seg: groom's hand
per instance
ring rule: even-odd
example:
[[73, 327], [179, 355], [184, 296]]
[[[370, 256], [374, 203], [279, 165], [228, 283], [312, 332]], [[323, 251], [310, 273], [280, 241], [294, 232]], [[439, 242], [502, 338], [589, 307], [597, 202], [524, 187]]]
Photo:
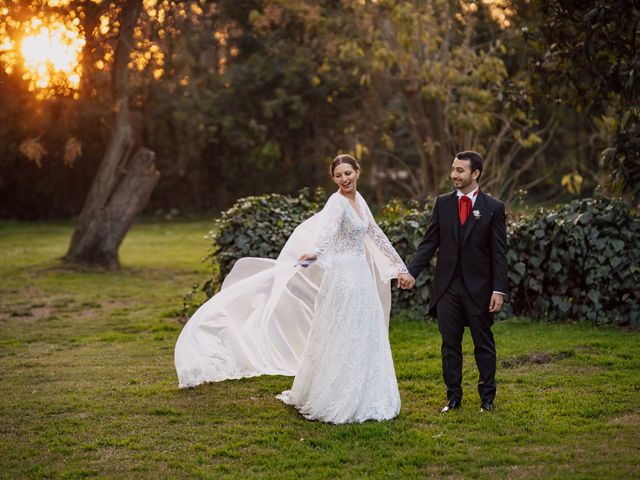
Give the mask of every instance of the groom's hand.
[[495, 313], [499, 311], [500, 311], [504, 301], [504, 297], [502, 294], [498, 293], [493, 293], [491, 297], [489, 309], [490, 314], [491, 313]]
[[415, 279], [411, 274], [407, 273], [400, 273], [398, 276], [398, 287], [402, 289], [412, 289], [415, 284]]

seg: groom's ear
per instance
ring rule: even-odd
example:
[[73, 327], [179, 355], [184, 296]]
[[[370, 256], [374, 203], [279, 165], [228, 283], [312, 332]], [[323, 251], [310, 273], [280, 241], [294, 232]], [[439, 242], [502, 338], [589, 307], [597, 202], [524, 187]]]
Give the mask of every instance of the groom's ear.
[[476, 170], [472, 172], [472, 176], [474, 180], [478, 180], [478, 177], [479, 179], [481, 173], [479, 169], [476, 169]]

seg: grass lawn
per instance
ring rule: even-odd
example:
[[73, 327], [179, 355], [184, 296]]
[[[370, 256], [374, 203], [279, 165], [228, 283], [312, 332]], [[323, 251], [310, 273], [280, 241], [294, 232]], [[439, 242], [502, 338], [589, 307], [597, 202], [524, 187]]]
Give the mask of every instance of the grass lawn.
[[391, 340], [403, 404], [400, 417], [389, 422], [334, 426], [307, 421], [274, 397], [292, 384], [289, 377], [265, 377], [210, 384], [188, 390], [178, 390], [173, 363], [173, 348], [182, 325], [176, 320], [182, 293], [203, 276], [207, 223], [145, 223], [133, 227], [121, 250], [122, 270], [114, 273], [84, 273], [62, 268], [56, 259], [65, 253], [71, 233], [70, 225], [58, 223], [0, 222], [0, 478], [391, 478], [640, 478], [640, 333], [577, 325], [552, 325], [511, 320], [494, 326], [499, 355], [497, 411], [480, 414], [470, 334], [465, 335], [465, 397], [462, 410], [444, 415], [437, 413], [444, 402], [439, 355], [439, 335], [433, 323], [392, 321]]

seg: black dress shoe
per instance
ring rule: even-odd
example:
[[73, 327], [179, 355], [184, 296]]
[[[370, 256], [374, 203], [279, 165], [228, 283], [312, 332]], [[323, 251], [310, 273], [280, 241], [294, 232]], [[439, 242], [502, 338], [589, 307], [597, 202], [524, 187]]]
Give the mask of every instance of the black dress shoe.
[[492, 402], [490, 401], [485, 401], [484, 403], [483, 401], [480, 408], [481, 412], [488, 411], [493, 411], [495, 408]]
[[441, 413], [445, 413], [451, 410], [459, 409], [462, 403], [458, 400], [450, 400], [445, 407], [442, 408]]

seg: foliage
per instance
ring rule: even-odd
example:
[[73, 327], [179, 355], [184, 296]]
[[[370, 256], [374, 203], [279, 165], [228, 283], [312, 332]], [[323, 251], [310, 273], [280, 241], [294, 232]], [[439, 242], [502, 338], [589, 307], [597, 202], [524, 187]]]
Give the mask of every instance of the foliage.
[[[507, 305], [501, 316], [516, 315], [560, 321], [588, 321], [594, 324], [640, 324], [640, 296], [636, 287], [640, 282], [640, 222], [621, 201], [601, 198], [578, 200], [554, 210], [542, 209], [534, 215], [508, 221], [510, 291]], [[296, 198], [273, 194], [240, 200], [217, 221], [213, 231], [211, 252], [207, 258], [214, 264], [220, 264], [219, 273], [204, 284], [203, 291], [210, 297], [238, 258], [250, 256], [275, 258], [296, 225], [316, 211], [324, 196], [318, 194], [312, 199], [306, 191]], [[391, 202], [382, 208], [382, 219], [379, 223], [402, 258], [408, 262], [426, 231], [433, 204], [431, 200], [424, 204]], [[411, 292], [393, 288], [393, 312], [416, 318], [424, 317], [429, 303], [433, 269], [427, 269], [417, 278], [417, 286]]]
[[305, 0], [283, 1], [224, 2], [222, 12], [230, 26], [227, 43], [238, 55], [229, 58], [228, 67], [220, 79], [225, 88], [212, 88], [209, 96], [194, 88], [193, 95], [200, 100], [206, 141], [203, 159], [215, 175], [216, 187], [210, 194], [218, 205], [229, 206], [239, 197], [265, 191], [290, 193], [306, 185], [316, 185], [326, 181], [326, 163], [341, 149], [346, 149], [353, 143], [346, 132], [348, 116], [354, 114], [357, 83], [335, 65], [331, 66], [325, 60], [332, 55], [331, 44], [341, 18], [340, 5], [332, 1], [312, 2]]
[[578, 111], [595, 119], [605, 118], [613, 126], [608, 148], [603, 152], [603, 159], [612, 172], [613, 183], [619, 193], [627, 191], [640, 201], [640, 49], [638, 43], [640, 20], [640, 9], [637, 1], [631, 0], [604, 1], [600, 0], [538, 0], [544, 16], [538, 32], [530, 32], [530, 42], [539, 51], [536, 63], [539, 82], [553, 101], [573, 105]]
[[[436, 194], [447, 180], [451, 160], [458, 151], [470, 149], [479, 150], [493, 167], [485, 176], [485, 182], [504, 197], [514, 191], [535, 157], [547, 146], [542, 140], [549, 135], [553, 122], [549, 120], [541, 127], [530, 90], [529, 72], [520, 68], [507, 69], [507, 62], [519, 54], [523, 42], [518, 30], [515, 2], [452, 2], [448, 0], [433, 0], [426, 2], [408, 2], [401, 0], [389, 0], [384, 2], [367, 2], [366, 6], [358, 5], [350, 13], [358, 19], [341, 39], [341, 57], [350, 60], [364, 87], [366, 112], [355, 125], [369, 150], [376, 157], [382, 170], [409, 169], [411, 180], [418, 180], [411, 187], [413, 197]], [[402, 151], [396, 150], [394, 141], [401, 130], [399, 125], [410, 125], [412, 142]], [[364, 132], [376, 129], [367, 136]]]
[[[203, 292], [207, 299], [217, 292], [224, 278], [230, 271], [236, 261], [243, 257], [276, 258], [295, 227], [318, 211], [326, 199], [324, 191], [318, 188], [312, 195], [308, 189], [302, 189], [296, 197], [277, 194], [269, 194], [239, 199], [231, 208], [223, 212], [216, 221], [208, 237], [211, 241], [210, 249], [205, 260], [209, 262], [211, 269], [210, 278], [193, 286], [192, 290], [183, 296], [183, 317], [189, 317], [201, 303], [198, 292]], [[385, 231], [400, 254], [407, 261], [424, 234], [432, 207], [431, 200], [421, 207], [418, 202], [412, 201], [406, 205], [397, 201], [392, 201], [383, 207], [382, 214], [387, 218], [380, 223], [381, 228]], [[408, 310], [407, 314], [415, 318], [421, 317], [423, 304], [428, 304], [431, 273], [426, 271], [418, 280], [416, 291], [420, 291], [419, 297], [415, 296], [414, 292], [393, 290], [393, 304], [394, 312]]]
[[640, 222], [621, 201], [600, 198], [577, 200], [556, 210], [541, 210], [531, 218], [524, 218], [510, 224], [510, 307], [515, 314], [533, 317], [545, 317], [556, 321], [587, 320], [595, 324], [640, 324], [640, 295], [637, 287], [640, 281]]
[[[132, 120], [137, 138], [155, 152], [161, 179], [150, 201], [151, 209], [223, 209], [239, 197], [268, 191], [287, 193], [326, 181], [326, 160], [340, 151], [351, 151], [362, 160], [365, 194], [379, 202], [394, 196], [423, 199], [423, 192], [436, 192], [446, 174], [452, 153], [471, 147], [486, 153], [488, 167], [483, 179], [497, 195], [508, 200], [519, 187], [557, 198], [560, 175], [578, 170], [585, 179], [584, 192], [598, 183], [592, 177], [605, 175], [589, 149], [589, 172], [575, 167], [575, 151], [592, 145], [588, 122], [554, 113], [554, 100], [530, 82], [532, 52], [522, 37], [520, 26], [536, 31], [541, 20], [529, 2], [512, 0], [462, 1], [259, 0], [185, 1], [145, 1], [136, 30], [130, 67]], [[79, 211], [113, 127], [110, 81], [119, 13], [127, 2], [78, 0], [49, 2], [10, 0], [11, 7], [0, 11], [0, 33], [10, 38], [14, 48], [2, 57], [0, 118], [7, 119], [0, 128], [0, 215], [25, 217], [70, 216]], [[19, 60], [18, 39], [34, 16], [45, 25], [54, 17], [81, 34], [85, 41], [80, 57], [80, 89], [36, 99]], [[21, 152], [19, 147], [26, 139], [38, 139], [23, 145], [32, 147]]]
[[[588, 321], [594, 324], [640, 325], [640, 296], [637, 287], [640, 281], [640, 222], [623, 202], [601, 198], [576, 200], [565, 206], [551, 210], [542, 209], [531, 217], [524, 216], [508, 222], [509, 252], [508, 256], [510, 285], [508, 302], [501, 318], [514, 314], [534, 318], [546, 318], [553, 321]], [[412, 207], [388, 220], [380, 221], [381, 226], [405, 261], [409, 259], [424, 234], [430, 214], [430, 203], [421, 211]], [[409, 310], [409, 314], [423, 315], [429, 301], [429, 286], [432, 280], [432, 271], [428, 269], [419, 276], [416, 290], [411, 292], [393, 289], [395, 311]]]
[[[114, 130], [115, 120], [111, 83], [114, 71], [115, 45], [119, 35], [122, 9], [131, 2], [76, 0], [50, 2], [10, 0], [11, 7], [0, 9], [0, 33], [5, 41], [0, 57], [2, 92], [10, 101], [0, 102], [0, 118], [15, 116], [15, 97], [24, 97], [18, 106], [20, 130], [3, 125], [0, 138], [6, 136], [10, 147], [16, 144], [23, 148], [12, 150], [0, 160], [0, 198], [7, 197], [9, 201], [0, 203], [0, 215], [32, 218], [75, 214], [79, 211], [107, 145], [106, 140]], [[192, 161], [199, 158], [203, 142], [202, 120], [198, 107], [202, 100], [189, 94], [195, 88], [209, 95], [212, 87], [221, 88], [218, 72], [219, 64], [229, 56], [229, 49], [220, 47], [226, 40], [224, 23], [216, 13], [217, 3], [197, 0], [179, 2], [146, 0], [134, 32], [134, 43], [129, 65], [133, 94], [130, 102], [132, 129], [137, 143], [147, 145], [157, 152], [160, 167], [167, 180], [153, 202], [158, 207], [183, 207], [185, 196], [203, 192], [202, 181], [208, 180], [205, 169]], [[45, 60], [45, 68], [28, 68], [20, 49], [20, 40], [29, 30], [50, 28], [53, 23], [83, 37], [83, 46], [76, 69], [54, 76], [63, 83], [40, 81], [39, 75], [47, 73], [62, 58], [72, 53], [69, 45], [55, 43], [51, 49], [40, 46], [37, 58]], [[70, 79], [80, 75], [79, 85], [70, 88]], [[203, 79], [209, 80], [203, 89]]]
[[72, 230], [67, 223], [0, 222], [0, 297], [1, 407], [0, 477], [13, 479], [162, 478], [227, 480], [360, 478], [383, 479], [444, 478], [511, 478], [614, 479], [638, 477], [638, 436], [640, 400], [640, 333], [576, 325], [534, 324], [510, 320], [494, 326], [499, 352], [497, 411], [492, 415], [479, 414], [472, 340], [465, 334], [463, 385], [466, 394], [462, 409], [446, 416], [438, 413], [446, 399], [441, 377], [440, 340], [435, 324], [391, 321], [390, 339], [402, 402], [401, 416], [391, 421], [339, 426], [308, 421], [274, 397], [291, 386], [291, 377], [267, 376], [209, 384], [178, 391], [172, 352], [181, 327], [174, 315], [179, 288], [202, 275], [201, 253], [205, 247], [202, 237], [210, 226], [205, 222], [147, 222], [133, 226], [120, 252], [125, 268], [118, 272], [85, 273], [57, 267], [55, 258], [64, 254]]
[[[537, 214], [508, 222], [509, 251], [508, 255], [510, 284], [508, 302], [501, 318], [514, 314], [534, 318], [546, 318], [553, 321], [588, 321], [594, 324], [640, 324], [640, 296], [636, 287], [640, 281], [640, 223], [623, 202], [602, 198], [578, 200], [555, 210], [540, 210]], [[420, 212], [410, 211], [407, 219], [400, 218], [380, 223], [403, 258], [409, 258], [422, 237], [414, 230], [418, 225], [422, 233], [426, 227], [419, 222]], [[427, 310], [428, 298], [425, 288], [432, 281], [428, 271], [427, 279], [423, 280], [424, 273], [420, 275], [417, 291], [412, 295], [402, 292], [394, 291], [395, 309]], [[426, 211], [422, 217], [431, 215]]]
[[[594, 324], [629, 324], [640, 325], [640, 296], [637, 287], [640, 281], [640, 222], [623, 202], [601, 198], [577, 200], [555, 210], [542, 210], [530, 217], [525, 216], [508, 222], [509, 251], [508, 255], [510, 284], [508, 302], [501, 318], [514, 314], [534, 318], [546, 318], [553, 321], [588, 321]], [[413, 209], [406, 211], [405, 215], [380, 223], [402, 257], [409, 259], [426, 230], [426, 220], [431, 216], [428, 208], [423, 212]], [[414, 312], [425, 312], [429, 299], [428, 287], [432, 280], [430, 270], [419, 275], [417, 290], [412, 293], [394, 290], [394, 309], [399, 310], [409, 309]]]

